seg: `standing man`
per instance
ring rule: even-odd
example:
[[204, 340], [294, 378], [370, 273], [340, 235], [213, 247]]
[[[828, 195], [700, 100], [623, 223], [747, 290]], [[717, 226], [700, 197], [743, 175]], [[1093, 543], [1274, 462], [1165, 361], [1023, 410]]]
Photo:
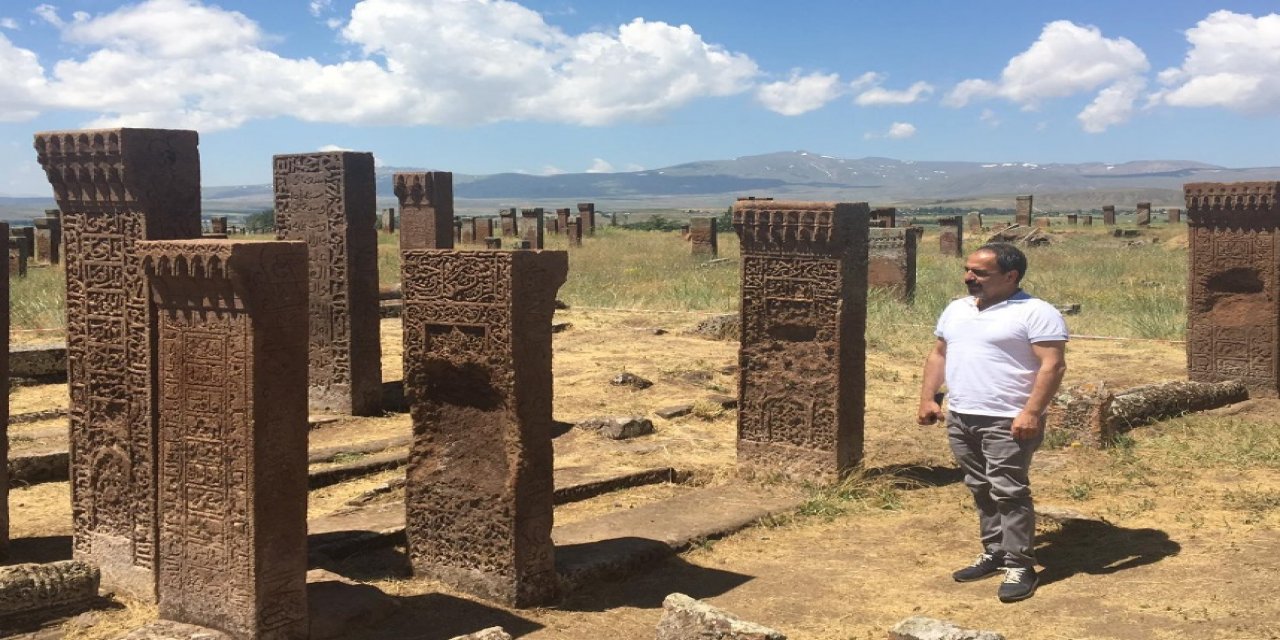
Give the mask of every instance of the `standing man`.
[[944, 417], [937, 394], [945, 381], [948, 391], [948, 408], [945, 419], [950, 446], [962, 470], [978, 511], [983, 552], [972, 565], [955, 572], [952, 578], [963, 583], [1005, 572], [997, 594], [1001, 602], [1015, 602], [1032, 597], [1038, 584], [1035, 570], [1034, 543], [1035, 518], [1028, 473], [1033, 454], [1043, 440], [1044, 414], [1065, 373], [1065, 345], [1069, 334], [1061, 314], [1051, 305], [1020, 290], [1020, 282], [1027, 270], [1027, 257], [1011, 243], [989, 243], [966, 258], [964, 280], [969, 296], [951, 302], [940, 316], [935, 333], [938, 339], [925, 364], [918, 415], [920, 425], [929, 425]]

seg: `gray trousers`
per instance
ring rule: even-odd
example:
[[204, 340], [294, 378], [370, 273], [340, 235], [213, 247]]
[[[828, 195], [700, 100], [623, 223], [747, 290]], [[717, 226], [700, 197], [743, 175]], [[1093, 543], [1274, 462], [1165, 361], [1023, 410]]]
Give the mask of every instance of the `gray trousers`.
[[1014, 440], [1011, 430], [1012, 418], [1005, 418], [956, 413], [948, 411], [946, 421], [949, 444], [964, 474], [964, 481], [972, 494], [978, 511], [982, 544], [988, 553], [1001, 551], [1005, 553], [1005, 567], [1029, 567], [1035, 564], [1034, 547], [1035, 518], [1028, 473], [1034, 451], [1040, 446], [1043, 436], [1028, 440]]

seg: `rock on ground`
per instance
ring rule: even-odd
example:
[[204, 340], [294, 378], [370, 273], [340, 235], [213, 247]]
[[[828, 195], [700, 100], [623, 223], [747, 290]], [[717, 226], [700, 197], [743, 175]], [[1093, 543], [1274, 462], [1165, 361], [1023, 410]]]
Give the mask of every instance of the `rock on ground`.
[[672, 593], [663, 602], [664, 614], [657, 627], [656, 640], [785, 640], [786, 636], [779, 632], [752, 622], [745, 621], [734, 615], [680, 593]]
[[0, 624], [39, 617], [60, 615], [75, 610], [88, 608], [97, 596], [100, 578], [99, 569], [81, 561], [69, 560], [44, 564], [28, 563], [0, 567]]
[[616, 440], [628, 439], [647, 434], [653, 433], [654, 427], [651, 420], [642, 416], [622, 416], [618, 417], [594, 417], [578, 422], [575, 426], [579, 428], [595, 431], [608, 438]]
[[741, 332], [741, 323], [739, 314], [722, 314], [701, 321], [692, 329], [691, 333], [708, 338], [720, 340], [738, 340]]
[[341, 576], [322, 569], [313, 569], [307, 572], [307, 589], [309, 604], [310, 640], [323, 640], [348, 637], [357, 631], [374, 625], [394, 613], [399, 606], [395, 599], [371, 585], [358, 583]]
[[198, 626], [164, 620], [159, 620], [138, 628], [116, 640], [232, 640], [231, 636], [219, 631]]
[[964, 629], [950, 622], [919, 616], [913, 616], [900, 622], [891, 629], [888, 635], [889, 640], [1006, 640], [1002, 634], [991, 631], [985, 631]]
[[491, 627], [473, 633], [452, 638], [449, 640], [512, 640], [512, 636], [507, 633], [500, 627]]

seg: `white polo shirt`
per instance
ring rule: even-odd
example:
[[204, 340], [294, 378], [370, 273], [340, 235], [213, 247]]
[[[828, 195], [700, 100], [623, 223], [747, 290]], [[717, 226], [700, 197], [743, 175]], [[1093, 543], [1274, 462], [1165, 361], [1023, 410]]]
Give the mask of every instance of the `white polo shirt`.
[[948, 391], [948, 409], [958, 413], [1002, 417], [1015, 417], [1021, 412], [1030, 396], [1040, 364], [1031, 347], [1032, 343], [1068, 340], [1068, 331], [1062, 315], [1048, 303], [1021, 291], [1006, 300], [979, 311], [972, 295], [949, 303], [939, 319], [934, 335], [946, 341], [945, 379]]

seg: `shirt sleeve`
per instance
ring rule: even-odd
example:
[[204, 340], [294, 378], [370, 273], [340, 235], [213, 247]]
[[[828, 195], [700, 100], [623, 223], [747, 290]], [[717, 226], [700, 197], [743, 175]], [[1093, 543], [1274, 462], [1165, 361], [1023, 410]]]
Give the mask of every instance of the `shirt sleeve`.
[[1057, 341], [1068, 341], [1068, 331], [1065, 320], [1060, 312], [1051, 305], [1039, 300], [1039, 304], [1035, 304], [1032, 311], [1027, 318], [1027, 336], [1030, 343]]

